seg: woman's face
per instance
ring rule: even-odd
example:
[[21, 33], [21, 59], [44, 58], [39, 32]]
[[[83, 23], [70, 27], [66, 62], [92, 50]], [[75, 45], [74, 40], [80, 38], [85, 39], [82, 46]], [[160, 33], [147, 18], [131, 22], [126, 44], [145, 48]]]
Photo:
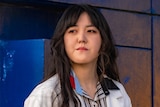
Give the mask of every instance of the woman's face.
[[91, 23], [89, 15], [85, 12], [81, 14], [76, 24], [76, 25], [69, 27], [66, 31], [64, 35], [64, 43], [66, 52], [68, 56], [72, 62], [73, 63], [80, 64], [84, 64], [97, 62], [98, 56], [99, 56], [99, 52], [101, 45], [101, 38], [99, 30]]

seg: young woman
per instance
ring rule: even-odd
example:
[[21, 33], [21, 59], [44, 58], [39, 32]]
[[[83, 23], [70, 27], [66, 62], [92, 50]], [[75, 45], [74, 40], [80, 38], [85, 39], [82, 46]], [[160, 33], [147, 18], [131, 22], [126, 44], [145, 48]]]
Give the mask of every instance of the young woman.
[[88, 5], [72, 5], [64, 12], [57, 25], [52, 39], [51, 40], [51, 46], [52, 62], [50, 68], [50, 72], [46, 76], [43, 82], [36, 87], [25, 101], [24, 107], [132, 107], [130, 99], [121, 83], [120, 83], [118, 71], [116, 63], [117, 54], [112, 37], [110, 29], [103, 15], [96, 9], [92, 6]]

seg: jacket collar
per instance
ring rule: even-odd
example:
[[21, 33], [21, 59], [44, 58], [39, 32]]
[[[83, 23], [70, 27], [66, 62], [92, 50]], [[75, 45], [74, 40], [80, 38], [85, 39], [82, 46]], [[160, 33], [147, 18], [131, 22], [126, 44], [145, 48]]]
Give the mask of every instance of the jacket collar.
[[[109, 90], [114, 90], [112, 91], [116, 90], [120, 90], [119, 89], [116, 85], [112, 80], [113, 79], [110, 79], [106, 76], [104, 74], [104, 78], [100, 83], [104, 92], [106, 96], [110, 94]], [[72, 88], [76, 90], [76, 92], [80, 94], [81, 96], [83, 92], [83, 91], [78, 80], [78, 79], [73, 71], [71, 71], [70, 77], [70, 81]]]
[[110, 94], [109, 90], [119, 90], [119, 89], [116, 85], [112, 80], [108, 78], [105, 78], [100, 82], [102, 87], [105, 94], [105, 95], [109, 95]]

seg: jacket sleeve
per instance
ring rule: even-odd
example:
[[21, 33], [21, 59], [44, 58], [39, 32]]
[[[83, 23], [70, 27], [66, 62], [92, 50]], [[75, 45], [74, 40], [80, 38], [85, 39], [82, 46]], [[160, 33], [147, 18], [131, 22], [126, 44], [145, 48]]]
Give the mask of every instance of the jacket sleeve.
[[39, 99], [38, 99], [33, 96], [32, 97], [28, 97], [25, 101], [24, 103], [24, 107], [42, 107], [40, 103]]
[[58, 106], [59, 102], [59, 96], [58, 98], [56, 93], [51, 91], [52, 90], [44, 90], [42, 91], [36, 90], [34, 91], [33, 91], [25, 101], [24, 103], [24, 107], [53, 107], [51, 106], [56, 107], [60, 107]]
[[60, 87], [57, 75], [54, 76], [42, 83], [36, 86], [27, 98], [24, 103], [24, 107], [53, 107], [51, 106], [56, 107], [60, 107], [58, 106], [59, 102], [59, 98], [58, 100], [59, 97], [57, 97], [60, 93]]

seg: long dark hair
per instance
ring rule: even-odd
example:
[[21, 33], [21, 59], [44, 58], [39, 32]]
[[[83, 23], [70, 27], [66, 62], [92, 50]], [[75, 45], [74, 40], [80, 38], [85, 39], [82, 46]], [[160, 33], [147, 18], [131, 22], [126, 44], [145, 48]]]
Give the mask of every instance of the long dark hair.
[[104, 74], [113, 79], [119, 81], [119, 76], [117, 67], [116, 63], [117, 53], [116, 49], [114, 45], [114, 40], [113, 40], [111, 32], [106, 20], [100, 11], [94, 7], [90, 5], [79, 4], [81, 5], [75, 4], [77, 5], [73, 5], [66, 9], [58, 22], [52, 39], [51, 40], [51, 61], [49, 71], [50, 69], [49, 74], [45, 75], [45, 80], [56, 74], [58, 74], [60, 81], [61, 89], [62, 103], [61, 107], [69, 107], [69, 101], [72, 101], [75, 105], [75, 107], [77, 107], [78, 101], [77, 103], [77, 98], [71, 86], [69, 78], [70, 77], [71, 67], [70, 59], [68, 57], [65, 51], [64, 44], [64, 35], [67, 29], [71, 26], [76, 24], [79, 17], [83, 12], [86, 12], [89, 16], [93, 25], [100, 31], [102, 42], [101, 48], [99, 53], [100, 53], [98, 58], [97, 65], [97, 73], [99, 76], [100, 80], [102, 80]]

